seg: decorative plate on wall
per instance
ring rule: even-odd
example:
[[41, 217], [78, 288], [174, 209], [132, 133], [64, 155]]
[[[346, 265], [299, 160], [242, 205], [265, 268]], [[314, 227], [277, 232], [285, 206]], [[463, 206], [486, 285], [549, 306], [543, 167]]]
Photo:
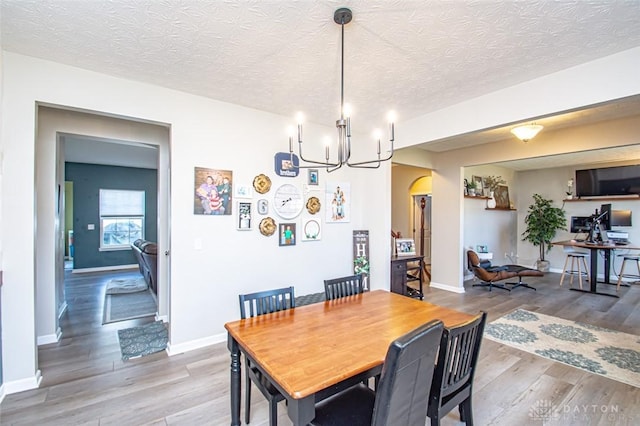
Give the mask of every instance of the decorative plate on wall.
[[265, 217], [267, 218], [262, 219], [259, 225], [259, 229], [262, 235], [266, 236], [270, 236], [273, 235], [276, 229], [276, 224], [274, 219], [270, 217]]
[[265, 194], [266, 193], [270, 190], [271, 186], [271, 181], [269, 177], [264, 174], [259, 174], [254, 178], [253, 182], [253, 186], [257, 193], [261, 194]]
[[311, 214], [315, 214], [320, 211], [321, 205], [320, 201], [317, 197], [313, 196], [308, 199], [306, 203], [306, 207], [307, 211]]

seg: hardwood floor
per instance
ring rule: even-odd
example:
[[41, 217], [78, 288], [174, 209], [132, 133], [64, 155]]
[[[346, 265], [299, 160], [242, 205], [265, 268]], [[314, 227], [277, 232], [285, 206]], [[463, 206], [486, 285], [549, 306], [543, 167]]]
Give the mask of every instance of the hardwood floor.
[[[104, 287], [109, 279], [129, 276], [136, 272], [76, 275], [66, 281], [68, 309], [61, 322], [63, 337], [59, 343], [39, 347], [39, 364], [44, 379], [39, 389], [8, 395], [0, 406], [0, 425], [229, 425], [229, 354], [224, 343], [168, 358], [164, 352], [125, 362], [121, 360], [116, 330], [141, 324], [153, 319], [138, 320], [102, 325], [102, 304]], [[548, 360], [484, 339], [474, 387], [474, 420], [477, 425], [640, 425], [640, 389]], [[574, 292], [558, 287], [559, 275], [548, 273], [545, 277], [528, 280], [538, 291], [519, 288], [509, 293], [498, 289], [472, 288], [468, 282], [466, 294], [456, 294], [426, 287], [424, 300], [470, 313], [486, 310], [491, 321], [517, 308], [521, 308], [634, 334], [640, 331], [640, 285], [622, 289], [620, 299]], [[257, 392], [253, 392], [251, 426], [267, 426], [268, 407], [265, 399]], [[292, 425], [286, 414], [286, 406], [282, 402], [279, 408], [279, 425]], [[443, 420], [442, 425], [462, 425], [455, 410]], [[554, 417], [535, 415], [547, 406], [556, 408]]]

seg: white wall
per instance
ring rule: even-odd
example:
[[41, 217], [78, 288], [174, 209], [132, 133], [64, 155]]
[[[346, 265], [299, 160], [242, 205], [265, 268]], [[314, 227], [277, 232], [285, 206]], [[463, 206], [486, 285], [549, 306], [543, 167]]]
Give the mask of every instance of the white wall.
[[[342, 181], [351, 182], [351, 223], [324, 225], [322, 242], [299, 243], [294, 247], [279, 247], [276, 237], [265, 238], [255, 229], [250, 232], [236, 231], [235, 216], [211, 217], [193, 215], [194, 166], [234, 170], [234, 183], [250, 185], [255, 175], [266, 172], [275, 185], [292, 181], [300, 185], [307, 180], [305, 175], [294, 180], [274, 177], [273, 160], [274, 152], [287, 150], [286, 129], [291, 119], [150, 85], [129, 81], [54, 63], [5, 52], [4, 70], [5, 89], [2, 106], [2, 142], [5, 158], [3, 186], [2, 241], [11, 241], [12, 251], [5, 253], [2, 266], [5, 271], [6, 290], [2, 303], [5, 378], [14, 391], [36, 386], [38, 379], [35, 326], [34, 219], [36, 212], [33, 193], [36, 188], [34, 176], [36, 109], [37, 102], [163, 123], [171, 125], [170, 218], [171, 237], [170, 346], [171, 353], [226, 339], [223, 323], [239, 318], [238, 293], [295, 284], [297, 294], [322, 291], [323, 279], [352, 272], [352, 230], [369, 229], [371, 242], [372, 288], [388, 288], [389, 265], [390, 193], [390, 165], [385, 163], [379, 170], [342, 170], [329, 175], [321, 170], [320, 183]], [[305, 131], [310, 143], [318, 133], [318, 141], [327, 128], [308, 125]]]

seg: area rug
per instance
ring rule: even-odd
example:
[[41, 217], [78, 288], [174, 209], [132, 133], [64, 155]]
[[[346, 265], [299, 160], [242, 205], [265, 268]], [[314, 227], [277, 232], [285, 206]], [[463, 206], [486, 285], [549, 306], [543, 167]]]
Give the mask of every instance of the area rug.
[[118, 336], [123, 360], [135, 358], [165, 350], [167, 346], [168, 334], [165, 324], [161, 321], [157, 321], [152, 323], [126, 329], [118, 330]]
[[138, 292], [146, 290], [149, 287], [143, 277], [138, 278], [128, 279], [113, 279], [108, 282], [106, 286], [105, 293], [108, 294], [121, 294]]
[[316, 293], [299, 296], [295, 298], [295, 303], [297, 307], [315, 303], [324, 302], [325, 300], [325, 295], [324, 291], [319, 293]]
[[509, 346], [616, 380], [640, 388], [640, 337], [587, 324], [563, 319], [524, 310], [518, 309], [485, 326], [484, 337]]
[[103, 313], [103, 324], [105, 324], [132, 319], [146, 317], [155, 315], [157, 311], [157, 305], [155, 296], [148, 288], [147, 290], [133, 293], [117, 294], [105, 294]]

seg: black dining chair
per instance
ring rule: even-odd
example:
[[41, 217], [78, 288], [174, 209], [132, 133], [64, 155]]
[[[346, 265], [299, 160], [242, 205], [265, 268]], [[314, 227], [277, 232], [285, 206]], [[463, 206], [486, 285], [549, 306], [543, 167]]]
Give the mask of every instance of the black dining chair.
[[473, 382], [483, 333], [487, 315], [484, 311], [479, 313], [475, 318], [461, 325], [451, 328], [445, 328], [442, 336], [428, 403], [428, 414], [432, 426], [440, 425], [440, 419], [458, 405], [461, 421], [465, 422], [467, 426], [473, 426], [472, 403], [472, 394]]
[[[248, 317], [252, 317], [293, 308], [295, 307], [294, 286], [248, 294], [243, 294], [239, 295], [241, 319], [246, 319], [248, 310]], [[245, 423], [249, 424], [250, 420], [251, 386], [252, 381], [255, 385], [269, 402], [269, 424], [272, 426], [277, 426], [277, 404], [285, 398], [262, 373], [259, 369], [251, 364], [248, 358], [246, 358], [245, 405]]]
[[357, 275], [353, 275], [332, 279], [324, 280], [325, 296], [325, 300], [331, 300], [347, 296], [363, 293], [363, 278], [361, 273]]
[[437, 319], [417, 328], [393, 341], [388, 349], [382, 370], [379, 385], [376, 392], [361, 383], [317, 403], [315, 419], [309, 424], [316, 426], [358, 426], [362, 425], [383, 426], [424, 426], [426, 418], [428, 397], [434, 370], [436, 355], [443, 330], [443, 323]]

